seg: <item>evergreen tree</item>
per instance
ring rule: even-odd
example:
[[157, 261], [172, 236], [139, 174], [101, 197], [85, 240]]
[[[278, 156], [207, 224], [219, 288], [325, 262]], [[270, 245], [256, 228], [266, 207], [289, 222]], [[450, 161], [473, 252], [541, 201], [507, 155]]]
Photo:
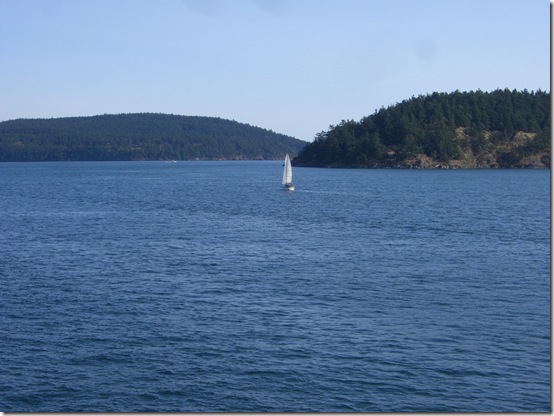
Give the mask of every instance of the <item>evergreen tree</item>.
[[250, 125], [213, 117], [192, 117], [145, 113], [143, 114], [127, 114], [51, 119], [23, 119], [0, 122], [0, 161], [102, 160], [137, 160], [234, 159], [280, 159], [287, 153], [294, 155], [307, 144], [299, 140]]
[[[550, 152], [550, 93], [539, 90], [534, 92], [504, 89], [490, 92], [477, 91], [465, 92], [455, 91], [449, 94], [436, 92], [428, 95], [411, 98], [388, 108], [381, 108], [372, 115], [362, 118], [359, 122], [345, 121], [317, 135], [315, 141], [304, 148], [293, 162], [298, 165], [323, 166], [331, 165], [340, 166], [364, 165], [369, 166], [385, 163], [393, 157], [397, 162], [422, 154], [443, 163], [460, 158], [469, 153], [481, 158], [492, 151], [492, 161], [496, 157], [500, 166], [518, 166], [522, 159], [534, 153]], [[528, 132], [525, 144], [517, 143], [515, 138], [518, 132]], [[545, 158], [547, 162], [549, 167], [549, 157]]]

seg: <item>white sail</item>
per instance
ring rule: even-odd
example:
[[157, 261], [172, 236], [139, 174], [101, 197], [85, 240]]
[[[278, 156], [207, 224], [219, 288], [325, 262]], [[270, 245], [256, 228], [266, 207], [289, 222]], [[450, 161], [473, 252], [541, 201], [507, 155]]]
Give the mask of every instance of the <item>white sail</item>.
[[292, 170], [290, 158], [288, 154], [286, 154], [283, 175], [282, 184], [284, 185], [288, 183], [292, 183]]

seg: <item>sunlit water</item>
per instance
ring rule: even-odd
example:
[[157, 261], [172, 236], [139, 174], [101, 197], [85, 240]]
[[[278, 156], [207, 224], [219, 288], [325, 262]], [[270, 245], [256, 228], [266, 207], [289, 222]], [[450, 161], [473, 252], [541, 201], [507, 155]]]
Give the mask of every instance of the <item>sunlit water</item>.
[[465, 411], [550, 411], [550, 171], [515, 170], [430, 171], [294, 169], [295, 192], [281, 191], [282, 162], [116, 162], [88, 163], [0, 164], [0, 334], [1, 338], [0, 411], [51, 412], [101, 411], [106, 412], [160, 411], [180, 412], [261, 411]]

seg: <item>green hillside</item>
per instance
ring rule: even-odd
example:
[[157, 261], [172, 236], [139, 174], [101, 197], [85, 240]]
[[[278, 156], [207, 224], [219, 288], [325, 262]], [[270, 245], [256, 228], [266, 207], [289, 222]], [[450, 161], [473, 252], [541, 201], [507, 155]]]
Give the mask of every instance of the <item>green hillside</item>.
[[470, 92], [437, 93], [411, 98], [388, 108], [383, 108], [357, 122], [352, 120], [343, 122], [317, 135], [315, 141], [304, 148], [292, 164], [299, 166], [329, 167], [420, 168], [496, 168], [525, 167], [550, 168], [550, 93], [541, 91], [533, 92], [503, 89], [490, 92], [474, 91]]
[[0, 161], [82, 161], [105, 160], [190, 160], [281, 159], [287, 152], [294, 156], [305, 146], [306, 142], [268, 130], [220, 118], [141, 113], [135, 114], [103, 115], [88, 117], [76, 117], [49, 119], [22, 119], [0, 122]]

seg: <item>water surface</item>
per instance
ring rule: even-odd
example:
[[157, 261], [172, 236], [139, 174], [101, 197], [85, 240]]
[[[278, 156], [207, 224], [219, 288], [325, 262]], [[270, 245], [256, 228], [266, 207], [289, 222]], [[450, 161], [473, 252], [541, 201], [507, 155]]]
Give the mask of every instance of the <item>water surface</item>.
[[471, 412], [550, 411], [550, 171], [517, 170], [438, 171], [294, 169], [295, 192], [281, 191], [282, 162], [91, 162], [87, 163], [0, 163], [0, 329], [3, 369], [0, 373], [0, 410], [9, 412], [146, 411], [191, 412], [308, 411], [333, 412], [456, 411]]

